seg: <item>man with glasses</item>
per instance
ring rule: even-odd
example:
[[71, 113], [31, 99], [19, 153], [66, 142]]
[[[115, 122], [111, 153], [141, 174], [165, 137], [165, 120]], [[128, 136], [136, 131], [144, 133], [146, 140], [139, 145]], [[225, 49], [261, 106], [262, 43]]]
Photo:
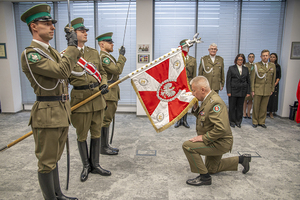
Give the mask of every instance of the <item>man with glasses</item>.
[[[78, 43], [78, 49], [82, 52], [82, 56], [80, 60], [72, 70], [72, 74], [69, 79], [73, 88], [71, 92], [71, 106], [73, 106], [84, 100], [98, 92], [101, 91], [101, 94], [92, 100], [74, 110], [71, 115], [72, 125], [76, 128], [78, 148], [83, 165], [83, 169], [80, 176], [80, 180], [83, 182], [87, 180], [89, 172], [102, 175], [103, 176], [110, 176], [111, 172], [102, 168], [99, 164], [100, 141], [102, 122], [103, 124], [104, 111], [106, 104], [103, 95], [108, 92], [107, 79], [106, 73], [100, 63], [99, 54], [97, 50], [87, 46], [84, 44], [88, 41], [87, 38], [89, 29], [85, 27], [83, 18], [79, 17], [71, 21], [71, 25], [74, 29], [77, 35]], [[88, 132], [89, 130], [91, 135], [90, 150], [90, 159], [88, 155], [87, 139]]]
[[[108, 32], [97, 37], [96, 39], [100, 48], [100, 62], [107, 74], [108, 85], [109, 85], [115, 82], [119, 79], [119, 76], [123, 71], [124, 66], [126, 61], [125, 54], [125, 48], [123, 45], [119, 50], [119, 56], [117, 61], [110, 53], [113, 52], [113, 48], [114, 46], [112, 38], [113, 32]], [[104, 115], [103, 125], [101, 131], [101, 146], [100, 153], [107, 155], [118, 155], [119, 149], [111, 147], [108, 142], [109, 132], [109, 127], [114, 117], [115, 113], [117, 109], [118, 101], [120, 98], [120, 89], [118, 85], [114, 85], [107, 94], [104, 95], [105, 101], [106, 99], [107, 108]]]
[[21, 16], [21, 20], [27, 24], [32, 35], [33, 39], [30, 46], [23, 51], [21, 58], [22, 69], [30, 82], [36, 96], [36, 100], [32, 108], [29, 123], [32, 129], [35, 142], [35, 153], [38, 160], [38, 179], [42, 193], [45, 199], [76, 199], [78, 198], [67, 197], [63, 194], [60, 187], [59, 178], [58, 167], [57, 163], [60, 159], [67, 139], [70, 119], [70, 106], [68, 92], [68, 82], [67, 80], [81, 55], [80, 51], [77, 48], [77, 37], [75, 32], [67, 28], [66, 33], [66, 38], [68, 42], [68, 47], [62, 57], [55, 49], [51, 47], [49, 41], [53, 38], [55, 29], [54, 25], [57, 21], [53, 19], [50, 14], [51, 8], [48, 4], [40, 4], [30, 8]]
[[198, 73], [198, 75], [202, 75], [206, 77], [208, 79], [211, 89], [218, 93], [219, 93], [219, 90], [223, 90], [224, 85], [225, 81], [224, 68], [224, 62], [222, 57], [217, 55], [216, 54], [218, 50], [217, 48], [217, 44], [213, 43], [209, 46], [208, 52], [209, 50], [209, 55], [204, 56], [201, 58]]

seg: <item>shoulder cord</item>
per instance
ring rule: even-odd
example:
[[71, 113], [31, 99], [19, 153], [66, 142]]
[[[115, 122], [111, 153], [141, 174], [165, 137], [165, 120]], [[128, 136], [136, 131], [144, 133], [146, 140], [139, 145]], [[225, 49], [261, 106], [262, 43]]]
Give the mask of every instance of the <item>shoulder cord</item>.
[[257, 65], [255, 63], [254, 67], [255, 65], [255, 70], [257, 77], [261, 79], [265, 78], [266, 74], [266, 73], [262, 76], [263, 77], [259, 76], [257, 68]]
[[208, 71], [206, 71], [203, 59], [202, 58], [203, 67], [204, 71], [208, 74], [212, 72], [213, 68], [213, 67]]
[[[107, 57], [116, 65], [115, 61], [111, 58], [110, 57], [109, 55], [104, 55], [105, 56]], [[100, 58], [100, 62], [102, 67], [102, 57], [103, 55], [101, 55]], [[113, 73], [112, 76], [110, 80], [106, 80], [108, 81], [111, 81], [113, 79], [114, 75]]]
[[[40, 85], [35, 78], [32, 72], [30, 67], [29, 66], [28, 60], [26, 54], [26, 50], [25, 48], [24, 54], [27, 65], [31, 75], [33, 78], [35, 82], [38, 86], [44, 90], [49, 91], [53, 90], [57, 87], [59, 83], [63, 83], [65, 81], [61, 79], [60, 80], [59, 78], [56, 84], [53, 88], [50, 88], [48, 89]], [[38, 48], [32, 48], [42, 55], [47, 58], [53, 61], [55, 61], [52, 58], [40, 49]]]

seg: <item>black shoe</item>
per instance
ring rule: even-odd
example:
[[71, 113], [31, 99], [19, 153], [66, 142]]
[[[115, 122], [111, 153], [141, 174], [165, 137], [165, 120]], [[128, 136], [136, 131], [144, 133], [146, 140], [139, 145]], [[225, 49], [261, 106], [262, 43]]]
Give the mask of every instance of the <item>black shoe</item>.
[[99, 156], [100, 142], [100, 138], [96, 138], [98, 139], [91, 139], [90, 148], [90, 157], [91, 169], [91, 173], [95, 173], [99, 174], [103, 176], [110, 176], [111, 174], [111, 172], [102, 168], [99, 164]]
[[241, 124], [239, 124], [235, 125], [239, 128], [241, 128]]
[[252, 124], [253, 128], [257, 128], [257, 124]]
[[230, 124], [231, 127], [234, 128], [235, 128], [235, 125], [234, 124]]
[[249, 118], [247, 116], [243, 116], [243, 118]]
[[89, 172], [90, 174], [91, 168], [88, 157], [88, 150], [87, 143], [86, 141], [82, 142], [77, 141], [78, 147], [78, 148], [83, 165], [83, 169], [81, 173], [80, 178], [81, 182], [87, 181], [88, 177]]
[[190, 128], [189, 124], [187, 122], [187, 112], [183, 117], [183, 122], [182, 123], [184, 127], [189, 128]]
[[251, 119], [251, 116], [246, 117], [249, 119]]
[[174, 127], [177, 128], [182, 125], [181, 123], [181, 119], [177, 121]]
[[113, 150], [113, 148], [109, 146], [108, 141], [109, 131], [109, 127], [102, 127], [101, 132], [101, 146], [100, 153], [106, 155], [117, 155], [118, 153], [117, 151]]
[[244, 174], [245, 174], [250, 170], [250, 166], [249, 164], [251, 161], [251, 154], [244, 154], [242, 155], [243, 159], [243, 162], [241, 163], [244, 168], [242, 172]]
[[196, 178], [192, 179], [188, 179], [186, 182], [187, 184], [195, 186], [207, 185], [211, 185], [212, 184], [212, 180], [211, 177], [201, 177], [201, 175], [197, 176]]
[[262, 128], [266, 128], [268, 127], [264, 124], [258, 124], [258, 126], [261, 126]]

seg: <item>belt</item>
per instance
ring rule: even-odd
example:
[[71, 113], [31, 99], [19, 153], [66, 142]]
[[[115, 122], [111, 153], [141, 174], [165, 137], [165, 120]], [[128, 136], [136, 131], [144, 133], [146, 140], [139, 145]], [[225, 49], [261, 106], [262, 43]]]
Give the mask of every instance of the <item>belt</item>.
[[111, 80], [107, 81], [107, 83], [113, 83], [117, 81], [115, 80]]
[[91, 83], [87, 85], [79, 86], [74, 86], [73, 88], [76, 90], [84, 90], [89, 89], [93, 90], [95, 88], [100, 85], [97, 81], [96, 83]]
[[69, 95], [67, 94], [63, 94], [60, 96], [36, 96], [36, 101], [60, 101], [64, 102], [68, 100], [69, 100]]

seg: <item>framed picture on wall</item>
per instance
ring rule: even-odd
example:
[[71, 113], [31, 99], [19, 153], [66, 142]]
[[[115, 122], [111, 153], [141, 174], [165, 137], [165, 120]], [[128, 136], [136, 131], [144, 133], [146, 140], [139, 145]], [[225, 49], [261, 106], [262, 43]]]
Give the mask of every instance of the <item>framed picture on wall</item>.
[[150, 61], [150, 54], [138, 54], [138, 63], [149, 63]]
[[6, 49], [6, 44], [4, 43], [0, 43], [0, 59], [6, 59], [7, 58]]
[[150, 45], [148, 44], [138, 44], [138, 53], [149, 53], [150, 51]]
[[300, 59], [300, 42], [292, 42], [291, 53], [290, 59], [291, 58], [292, 59]]

